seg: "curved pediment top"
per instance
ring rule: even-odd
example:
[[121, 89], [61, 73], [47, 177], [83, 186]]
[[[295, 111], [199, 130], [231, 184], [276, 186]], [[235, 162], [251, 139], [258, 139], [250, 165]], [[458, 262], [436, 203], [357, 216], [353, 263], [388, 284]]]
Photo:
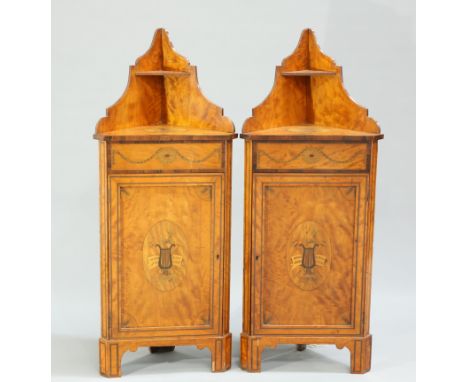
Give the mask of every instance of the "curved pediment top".
[[343, 86], [341, 67], [337, 66], [333, 59], [323, 53], [318, 46], [315, 36], [311, 29], [305, 29], [302, 33], [298, 44], [293, 53], [283, 60], [281, 66], [276, 67], [275, 78], [272, 90], [263, 102], [252, 110], [252, 116], [245, 121], [242, 132], [245, 133], [285, 126], [319, 126], [373, 133], [379, 133], [380, 129], [374, 120], [368, 116], [367, 109], [354, 102]]
[[168, 71], [189, 71], [190, 65], [189, 61], [184, 57], [175, 51], [171, 42], [169, 39], [167, 31], [162, 28], [158, 28], [155, 33], [150, 48], [141, 56], [135, 61], [135, 68], [142, 71], [146, 70], [161, 71], [167, 70]]
[[233, 123], [228, 118], [224, 116], [222, 108], [210, 102], [201, 92], [198, 83], [196, 67], [191, 65], [188, 60], [174, 50], [167, 33], [164, 29], [157, 29], [155, 33], [150, 47], [130, 68], [128, 83], [124, 93], [117, 102], [106, 110], [106, 117], [100, 119], [96, 127], [96, 135], [101, 136], [105, 133], [136, 128], [162, 126], [169, 128], [172, 126], [234, 133]]
[[314, 32], [309, 28], [302, 31], [300, 39], [295, 49], [291, 55], [283, 59], [281, 67], [284, 71], [295, 70], [299, 71], [302, 70], [325, 70], [323, 71], [331, 70], [337, 71], [338, 68], [333, 59], [323, 53], [317, 43]]

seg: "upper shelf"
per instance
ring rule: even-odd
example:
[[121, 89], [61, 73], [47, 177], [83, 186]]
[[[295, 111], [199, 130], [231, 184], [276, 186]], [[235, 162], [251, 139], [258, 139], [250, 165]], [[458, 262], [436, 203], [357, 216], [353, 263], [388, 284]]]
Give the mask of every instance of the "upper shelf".
[[[222, 108], [208, 101], [200, 91], [197, 78], [196, 67], [191, 65], [187, 59], [175, 52], [165, 30], [159, 28], [155, 34], [149, 50], [142, 56], [136, 60], [135, 65], [130, 67], [128, 84], [124, 93], [118, 101], [106, 110], [106, 116], [100, 119], [96, 127], [95, 137], [114, 136], [107, 133], [131, 129], [138, 129], [143, 126], [163, 126], [166, 130], [182, 126], [188, 126], [193, 130], [215, 131], [224, 132], [232, 135], [234, 131], [233, 123], [223, 115]], [[128, 132], [122, 136], [129, 136]]]
[[183, 77], [190, 76], [190, 72], [180, 71], [159, 70], [156, 70], [152, 71], [138, 71], [134, 73], [138, 76], [168, 76]]
[[[322, 53], [311, 30], [307, 29], [302, 32], [300, 40], [294, 52], [283, 60], [281, 66], [276, 67], [275, 81], [271, 92], [263, 102], [252, 110], [252, 116], [245, 121], [242, 130], [244, 134], [285, 126], [303, 126], [307, 129], [311, 126], [320, 126], [379, 134], [380, 129], [375, 121], [368, 116], [367, 109], [354, 102], [343, 87], [341, 67], [337, 66], [331, 58]], [[295, 77], [294, 81], [291, 77]]]
[[299, 70], [295, 71], [285, 71], [281, 73], [284, 76], [290, 76], [294, 77], [299, 76], [309, 77], [316, 76], [333, 76], [337, 74], [338, 73], [334, 71], [316, 70]]

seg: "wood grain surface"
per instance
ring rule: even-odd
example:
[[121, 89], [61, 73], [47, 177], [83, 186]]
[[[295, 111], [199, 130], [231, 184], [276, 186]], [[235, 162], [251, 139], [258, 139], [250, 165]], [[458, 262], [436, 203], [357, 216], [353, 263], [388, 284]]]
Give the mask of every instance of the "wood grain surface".
[[[243, 133], [285, 126], [309, 124], [374, 133], [379, 133], [380, 129], [372, 118], [368, 117], [367, 109], [360, 106], [351, 99], [344, 87], [342, 81], [342, 70], [331, 58], [322, 53], [311, 30], [306, 28], [302, 33], [299, 43], [293, 53], [282, 61], [282, 65], [276, 68], [274, 85], [270, 93], [262, 103], [253, 109], [251, 117], [244, 122]], [[310, 75], [317, 71], [326, 72], [327, 75]]]
[[[148, 51], [136, 61], [135, 65], [130, 67], [128, 84], [124, 93], [116, 103], [107, 109], [106, 117], [100, 119], [96, 127], [97, 137], [106, 132], [145, 126], [161, 125], [187, 127], [193, 129], [204, 129], [232, 133], [234, 132], [234, 126], [228, 118], [223, 116], [223, 110], [206, 99], [201, 92], [198, 85], [196, 67], [190, 65], [187, 59], [175, 52], [165, 30], [159, 28], [155, 34], [151, 45]], [[180, 75], [174, 75], [177, 71]], [[163, 75], [166, 70], [167, 75]]]

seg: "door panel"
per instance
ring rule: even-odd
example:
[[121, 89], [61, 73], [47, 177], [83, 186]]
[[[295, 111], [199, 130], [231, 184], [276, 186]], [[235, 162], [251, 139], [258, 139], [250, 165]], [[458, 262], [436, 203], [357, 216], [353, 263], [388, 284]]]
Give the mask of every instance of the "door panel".
[[254, 328], [257, 334], [290, 331], [295, 334], [350, 334], [359, 332], [362, 288], [360, 279], [356, 277], [363, 265], [363, 253], [367, 177], [363, 176], [273, 175], [255, 174], [254, 179], [254, 236], [253, 240], [255, 276]]
[[165, 335], [169, 329], [172, 335], [217, 333], [219, 329], [219, 279], [222, 260], [221, 197], [222, 175], [192, 176], [185, 174], [181, 176], [143, 175], [110, 177], [111, 209], [111, 292], [113, 320], [112, 325], [113, 335], [121, 337], [138, 335], [145, 336]]

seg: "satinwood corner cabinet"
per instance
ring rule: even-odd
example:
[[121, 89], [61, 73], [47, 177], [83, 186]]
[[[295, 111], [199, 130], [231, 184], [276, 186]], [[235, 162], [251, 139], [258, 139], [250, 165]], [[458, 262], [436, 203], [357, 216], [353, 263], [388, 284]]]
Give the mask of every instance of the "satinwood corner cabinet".
[[297, 48], [276, 70], [275, 81], [272, 91], [262, 104], [253, 109], [252, 117], [246, 120], [241, 137], [245, 139], [245, 200], [243, 329], [241, 336], [241, 367], [249, 371], [261, 371], [261, 352], [267, 347], [273, 348], [280, 344], [296, 344], [298, 350], [304, 350], [307, 344], [334, 344], [338, 348], [348, 348], [351, 354], [351, 373], [365, 373], [370, 369], [371, 351], [371, 336], [369, 332], [369, 319], [377, 141], [383, 137], [375, 121], [368, 117], [367, 110], [353, 102], [343, 87], [341, 68], [319, 50], [312, 30], [306, 29], [302, 34]]
[[160, 29], [155, 32], [151, 48], [130, 67], [129, 81], [124, 95], [112, 106], [98, 123], [94, 137], [99, 140], [100, 168], [102, 335], [99, 342], [101, 375], [112, 377], [121, 376], [121, 358], [126, 351], [135, 351], [140, 347], [149, 347], [153, 353], [174, 350], [175, 346], [194, 345], [201, 349], [207, 347], [212, 353], [212, 371], [225, 371], [231, 365], [231, 335], [229, 331], [231, 160], [232, 139], [236, 136], [232, 122], [223, 115], [223, 110], [206, 100], [198, 87], [196, 68], [174, 51], [165, 31]]

